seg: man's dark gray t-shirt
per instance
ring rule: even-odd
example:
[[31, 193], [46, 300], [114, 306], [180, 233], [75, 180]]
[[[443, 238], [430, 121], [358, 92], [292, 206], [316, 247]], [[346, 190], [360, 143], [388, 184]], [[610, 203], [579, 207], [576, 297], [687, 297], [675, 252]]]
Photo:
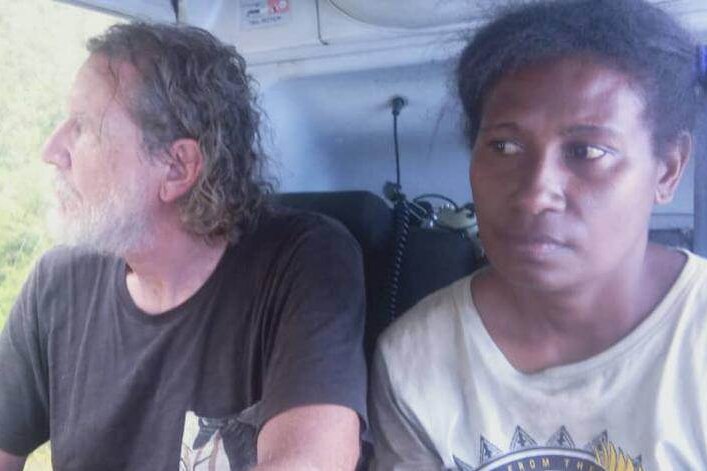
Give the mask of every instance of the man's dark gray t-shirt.
[[53, 463], [56, 470], [163, 470], [192, 469], [198, 461], [228, 463], [233, 470], [247, 469], [255, 463], [255, 442], [258, 430], [268, 419], [290, 408], [311, 404], [339, 404], [353, 409], [365, 420], [365, 364], [362, 349], [364, 298], [360, 252], [354, 239], [340, 226], [318, 215], [275, 209], [262, 214], [257, 228], [228, 249], [210, 278], [187, 302], [161, 315], [149, 316], [135, 306], [126, 287], [126, 264], [118, 258], [59, 248], [43, 257], [28, 280], [0, 337], [0, 449], [23, 456], [51, 437]]

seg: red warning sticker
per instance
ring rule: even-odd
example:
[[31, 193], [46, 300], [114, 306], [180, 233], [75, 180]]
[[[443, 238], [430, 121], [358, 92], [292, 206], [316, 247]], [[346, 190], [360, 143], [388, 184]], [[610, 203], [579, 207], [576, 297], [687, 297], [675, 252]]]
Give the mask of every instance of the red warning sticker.
[[280, 24], [290, 19], [291, 15], [291, 4], [293, 0], [241, 0], [240, 4], [241, 22], [242, 29], [251, 29], [272, 26]]
[[289, 11], [290, 6], [288, 0], [268, 0], [268, 5], [272, 13], [285, 13]]

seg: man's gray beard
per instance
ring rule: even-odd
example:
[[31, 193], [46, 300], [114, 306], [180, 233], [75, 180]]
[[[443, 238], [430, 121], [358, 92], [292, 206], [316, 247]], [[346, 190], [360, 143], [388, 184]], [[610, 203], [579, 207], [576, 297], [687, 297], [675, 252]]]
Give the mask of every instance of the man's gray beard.
[[[128, 188], [120, 196], [113, 188], [99, 204], [90, 206], [80, 203], [80, 207], [66, 214], [57, 206], [51, 209], [48, 220], [49, 232], [58, 243], [83, 247], [90, 250], [124, 257], [128, 253], [147, 249], [152, 241], [149, 223], [149, 217], [145, 203], [147, 197], [138, 184], [132, 188]], [[63, 182], [57, 182], [59, 198], [77, 198]]]

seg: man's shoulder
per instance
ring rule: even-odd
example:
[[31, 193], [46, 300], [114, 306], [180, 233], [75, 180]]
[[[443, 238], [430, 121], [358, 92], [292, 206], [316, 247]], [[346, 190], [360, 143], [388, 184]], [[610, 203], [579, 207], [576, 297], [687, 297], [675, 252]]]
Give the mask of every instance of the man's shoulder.
[[56, 271], [70, 270], [78, 268], [97, 268], [108, 263], [112, 264], [117, 262], [116, 258], [112, 256], [98, 253], [79, 247], [73, 247], [61, 245], [50, 249], [41, 256], [38, 264], [38, 268], [43, 270]]
[[219, 273], [229, 277], [229, 284], [271, 286], [285, 289], [288, 285], [283, 277], [297, 277], [296, 287], [323, 287], [334, 282], [333, 275], [351, 290], [356, 290], [363, 282], [362, 259], [361, 250], [356, 240], [342, 224], [322, 214], [272, 206], [260, 213], [256, 226], [247, 232], [234, 244], [230, 246]]
[[40, 286], [45, 290], [51, 287], [56, 287], [77, 280], [97, 281], [101, 273], [108, 269], [113, 268], [120, 263], [120, 259], [109, 255], [97, 253], [80, 247], [58, 246], [49, 250], [41, 256], [35, 267], [33, 275]]
[[286, 240], [291, 242], [303, 238], [309, 239], [313, 238], [325, 240], [332, 239], [339, 241], [346, 241], [357, 247], [355, 239], [342, 223], [324, 214], [276, 205], [271, 205], [261, 212], [254, 230], [246, 236], [251, 240], [259, 241], [268, 240], [274, 240], [279, 241]]
[[79, 306], [86, 303], [93, 296], [101, 296], [101, 299], [107, 299], [107, 290], [100, 288], [106, 285], [115, 271], [109, 270], [110, 267], [116, 268], [120, 260], [78, 248], [60, 246], [51, 249], [40, 257], [28, 278], [14, 308], [29, 315], [37, 315], [43, 323], [55, 323], [77, 319], [82, 311]]

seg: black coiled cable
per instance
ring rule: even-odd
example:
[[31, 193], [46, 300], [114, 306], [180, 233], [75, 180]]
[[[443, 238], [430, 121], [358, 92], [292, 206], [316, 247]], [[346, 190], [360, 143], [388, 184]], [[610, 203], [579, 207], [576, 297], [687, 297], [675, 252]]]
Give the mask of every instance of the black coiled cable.
[[398, 117], [402, 109], [406, 104], [406, 99], [396, 95], [391, 101], [391, 110], [393, 118], [393, 134], [396, 169], [396, 183], [386, 185], [385, 191], [390, 200], [394, 202], [394, 239], [388, 286], [388, 323], [392, 322], [398, 315], [398, 297], [400, 285], [400, 278], [410, 227], [410, 209], [405, 196], [401, 191], [400, 158], [398, 132]]
[[410, 210], [407, 202], [404, 197], [398, 199], [394, 206], [394, 241], [388, 291], [388, 323], [394, 321], [398, 315], [398, 297], [400, 285], [400, 277], [410, 229]]

